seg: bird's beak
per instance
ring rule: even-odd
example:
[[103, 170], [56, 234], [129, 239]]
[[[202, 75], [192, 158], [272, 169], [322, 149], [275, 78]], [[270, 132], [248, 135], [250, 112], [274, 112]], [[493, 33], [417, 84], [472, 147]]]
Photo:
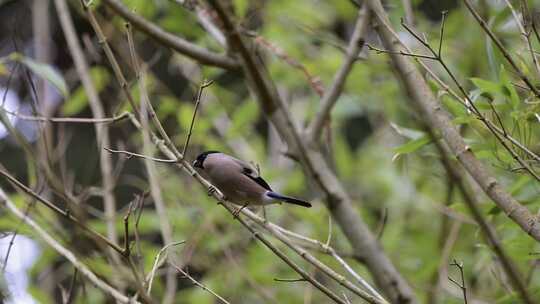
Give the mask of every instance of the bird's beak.
[[203, 169], [203, 167], [200, 161], [199, 160], [195, 160], [194, 162], [193, 160], [192, 166], [196, 168]]

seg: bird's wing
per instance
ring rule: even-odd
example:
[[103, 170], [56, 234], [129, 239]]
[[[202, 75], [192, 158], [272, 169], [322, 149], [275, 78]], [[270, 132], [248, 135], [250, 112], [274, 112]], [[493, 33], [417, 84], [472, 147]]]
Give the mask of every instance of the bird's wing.
[[[256, 173], [252, 169], [245, 167], [242, 173], [258, 184], [264, 188], [269, 191], [273, 191], [266, 181], [261, 177], [256, 175]], [[254, 176], [253, 173], [255, 173], [255, 174]]]
[[242, 174], [243, 174], [248, 177], [259, 185], [265, 189], [269, 191], [272, 191], [271, 187], [268, 184], [263, 178], [259, 176], [258, 170], [251, 164], [241, 160], [231, 157], [233, 161], [242, 167]]
[[243, 173], [248, 174], [249, 174], [254, 177], [258, 177], [259, 175], [257, 168], [256, 168], [251, 164], [242, 160], [232, 157], [230, 157], [234, 162], [242, 168]]

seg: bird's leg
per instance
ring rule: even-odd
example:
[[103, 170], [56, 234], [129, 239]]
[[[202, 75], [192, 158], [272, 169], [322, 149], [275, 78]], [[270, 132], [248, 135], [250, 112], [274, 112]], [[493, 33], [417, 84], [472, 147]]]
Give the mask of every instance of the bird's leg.
[[213, 185], [209, 185], [211, 186], [209, 187], [207, 192], [208, 196], [212, 196], [217, 190]]
[[268, 223], [268, 221], [266, 211], [264, 204], [262, 207], [263, 213], [264, 222], [267, 223]]
[[233, 216], [235, 217], [239, 217], [238, 216], [243, 209], [248, 206], [249, 203], [245, 203], [242, 207], [233, 212]]

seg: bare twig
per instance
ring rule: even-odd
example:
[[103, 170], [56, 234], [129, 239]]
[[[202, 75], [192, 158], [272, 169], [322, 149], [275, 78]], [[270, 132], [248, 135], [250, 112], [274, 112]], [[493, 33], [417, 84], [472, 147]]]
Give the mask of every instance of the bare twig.
[[[67, 6], [66, 0], [55, 0], [56, 6], [66, 40], [78, 74], [81, 80], [89, 102], [93, 115], [97, 119], [105, 119], [105, 112], [98, 94], [89, 73], [89, 68], [77, 36], [69, 10]], [[116, 213], [116, 200], [113, 192], [115, 181], [113, 177], [113, 170], [111, 160], [109, 156], [106, 152], [99, 148], [101, 146], [110, 146], [109, 129], [106, 124], [94, 124], [98, 149], [100, 160], [100, 167], [102, 178], [103, 195], [105, 214], [105, 221], [107, 225], [107, 236], [113, 242], [118, 243], [118, 237], [115, 227]]]
[[185, 241], [181, 241], [177, 242], [174, 242], [166, 245], [162, 248], [160, 250], [154, 259], [154, 264], [145, 281], [147, 282], [147, 294], [150, 295], [153, 283], [153, 280], [155, 276], [157, 269], [161, 267], [165, 262], [166, 258], [161, 259], [161, 255], [170, 247], [179, 245], [185, 243]]
[[[532, 31], [527, 32], [524, 27], [524, 26], [521, 22], [519, 17], [516, 11], [513, 6], [509, 0], [505, 0], [505, 3], [512, 13], [512, 14], [520, 32], [522, 37], [527, 45], [528, 50], [532, 60], [535, 66], [537, 74], [538, 75], [540, 76], [540, 66], [535, 54], [532, 46], [532, 42], [530, 38]], [[527, 12], [523, 12], [524, 14]], [[525, 18], [525, 16], [522, 17]]]
[[[477, 222], [488, 243], [499, 259], [505, 272], [508, 276], [513, 285], [517, 290], [525, 303], [533, 304], [534, 302], [528, 292], [523, 280], [520, 272], [504, 249], [494, 229], [486, 220], [479, 207], [475, 197], [471, 193], [465, 182], [465, 176], [456, 166], [451, 163], [450, 155], [447, 147], [444, 146], [441, 142], [434, 140], [437, 148], [441, 156], [441, 160], [448, 175], [457, 186], [461, 193], [467, 206], [476, 222]], [[434, 136], [431, 130], [427, 130], [433, 138]]]
[[314, 75], [308, 70], [306, 66], [296, 59], [291, 56], [284, 50], [279, 46], [260, 35], [255, 33], [247, 33], [248, 36], [253, 36], [256, 44], [261, 46], [269, 50], [273, 54], [293, 68], [300, 70], [307, 80], [310, 87], [321, 97], [324, 93], [324, 89], [320, 79], [318, 76]]
[[[148, 112], [155, 116], [155, 113], [151, 105], [146, 87], [144, 70], [140, 66], [138, 57], [136, 52], [130, 25], [129, 22], [126, 26], [128, 42], [133, 66], [138, 82], [139, 91], [141, 96], [141, 106], [140, 117], [143, 130], [143, 150], [145, 154], [152, 154], [152, 150], [150, 136], [151, 131], [148, 120]], [[154, 201], [156, 208], [157, 214], [160, 220], [160, 228], [163, 240], [167, 244], [173, 242], [173, 235], [171, 225], [167, 215], [167, 209], [162, 194], [158, 175], [156, 167], [154, 163], [146, 159], [145, 164], [148, 175], [150, 187], [150, 193]], [[166, 291], [162, 301], [165, 303], [173, 303], [177, 287], [177, 283], [174, 274], [173, 269], [168, 268], [166, 278]], [[164, 134], [165, 132], [158, 121], [159, 126]]]
[[[369, 299], [370, 303], [387, 303], [383, 300], [373, 297], [352, 284], [342, 276], [338, 274], [312, 256], [306, 251], [290, 242], [287, 237], [277, 230], [271, 233], [298, 253], [302, 257], [317, 267], [323, 267], [320, 269], [348, 289], [352, 287], [352, 291], [361, 296], [365, 299]], [[210, 183], [202, 178], [184, 159], [182, 164], [176, 163], [176, 165], [185, 170], [207, 188], [211, 187]], [[245, 208], [239, 211], [267, 229], [276, 226], [255, 215]], [[310, 276], [291, 261], [279, 250], [270, 248], [275, 253], [296, 271], [309, 277]], [[255, 231], [240, 217], [236, 215], [235, 219], [239, 221], [267, 246], [274, 246], [261, 235]], [[175, 158], [174, 152], [170, 151], [164, 143], [154, 136], [153, 140], [164, 154], [170, 157]], [[217, 190], [211, 193], [218, 201], [223, 202], [223, 195]], [[321, 291], [333, 298], [327, 293], [329, 290], [318, 282], [309, 281], [316, 286], [323, 286]], [[235, 214], [238, 209], [223, 203], [229, 212]], [[137, 128], [140, 128], [140, 124], [132, 116], [132, 120]], [[338, 300], [340, 298], [336, 296]], [[318, 242], [323, 246], [322, 243]]]
[[185, 271], [179, 267], [171, 263], [172, 266], [185, 277], [189, 279], [191, 282], [203, 290], [211, 294], [221, 301], [221, 302], [227, 304], [231, 304], [221, 296], [213, 291], [209, 288], [196, 280]]
[[122, 150], [115, 150], [105, 147], [102, 148], [111, 153], [125, 154], [128, 158], [135, 157], [156, 162], [165, 163], [177, 163], [177, 160], [165, 159], [157, 158], [150, 156], [140, 154], [128, 151]]
[[124, 253], [122, 252], [124, 250], [104, 236], [88, 227], [68, 212], [61, 209], [55, 205], [51, 202], [41, 196], [16, 179], [7, 172], [3, 170], [0, 170], [0, 175], [4, 177], [18, 188], [34, 199], [42, 203], [50, 209], [59, 215], [69, 220], [74, 223], [81, 228], [91, 236], [97, 241], [110, 247], [120, 254]]
[[[428, 126], [440, 134], [450, 147], [453, 153], [488, 196], [513, 220], [526, 232], [540, 242], [540, 225], [537, 225], [537, 220], [527, 208], [523, 206], [510, 195], [487, 170], [485, 166], [477, 159], [465, 142], [452, 122], [448, 113], [440, 104], [435, 97], [420, 72], [408, 58], [398, 55], [391, 55], [395, 68], [411, 96], [411, 100], [425, 119]], [[402, 48], [393, 34], [393, 30], [389, 23], [388, 17], [379, 0], [368, 0], [368, 4], [378, 18], [378, 31], [387, 49], [391, 51], [398, 51]]]
[[[3, 261], [2, 268], [2, 273], [6, 274], [5, 273], [8, 262], [9, 257], [14, 244], [15, 239], [18, 233], [19, 227], [18, 225], [17, 227], [12, 233], [7, 250], [6, 249], [6, 254]], [[26, 207], [23, 214], [26, 218], [28, 216], [30, 211], [35, 204], [35, 200], [32, 200]]]
[[0, 108], [1, 111], [3, 111], [9, 115], [15, 116], [20, 119], [24, 120], [33, 121], [43, 122], [60, 123], [88, 123], [92, 124], [109, 123], [113, 123], [121, 121], [127, 118], [132, 113], [126, 112], [119, 115], [113, 117], [107, 118], [89, 118], [67, 117], [51, 117], [33, 116], [25, 115], [15, 112], [8, 111], [4, 108]]
[[[113, 69], [116, 78], [124, 94], [128, 100], [133, 110], [138, 117], [140, 114], [133, 97], [128, 87], [128, 84], [112, 51], [103, 32], [92, 11], [88, 6], [85, 0], [81, 0], [82, 5], [97, 36], [109, 62]], [[174, 144], [165, 131], [158, 118], [150, 102], [146, 104], [148, 112], [165, 143], [174, 154], [176, 159], [180, 159], [183, 157], [176, 148]], [[129, 45], [134, 45], [133, 44], [128, 41]], [[136, 51], [132, 50], [129, 52], [133, 53]], [[125, 26], [130, 27], [129, 23]], [[127, 40], [131, 39], [129, 35]]]
[[527, 86], [536, 96], [540, 98], [540, 91], [524, 73], [518, 65], [513, 59], [509, 52], [506, 48], [498, 38], [489, 27], [472, 5], [469, 0], [463, 0], [465, 5], [482, 28], [488, 35], [498, 48], [511, 66], [516, 74], [520, 77]]
[[[253, 228], [239, 216], [234, 217], [260, 241], [275, 254], [294, 270], [303, 278], [329, 297], [337, 303], [345, 304], [342, 299], [324, 285], [311, 276], [309, 274], [290, 259], [280, 250], [276, 247], [261, 234]], [[227, 204], [228, 203], [223, 203], [223, 206], [233, 215], [238, 209]], [[245, 214], [249, 211], [245, 208], [239, 212], [241, 212]]]
[[448, 276], [448, 279], [457, 286], [461, 289], [463, 296], [464, 303], [466, 304], [468, 303], [467, 296], [467, 291], [464, 278], [463, 264], [458, 262], [454, 259], [452, 263], [449, 265], [456, 266], [459, 270], [461, 278], [461, 283], [456, 281], [452, 277]]
[[416, 53], [412, 53], [400, 50], [401, 51], [391, 51], [382, 49], [375, 47], [370, 44], [367, 44], [368, 49], [374, 51], [378, 54], [383, 54], [381, 53], [387, 54], [400, 55], [410, 57], [426, 59], [433, 60], [437, 60], [437, 57], [429, 55], [418, 54]]
[[[439, 62], [440, 64], [461, 92], [465, 101], [463, 104], [465, 108], [474, 114], [487, 128], [496, 138], [500, 143], [523, 168], [532, 176], [540, 182], [540, 177], [530, 165], [518, 155], [504, 139], [509, 139], [509, 136], [504, 127], [497, 113], [493, 108], [501, 126], [500, 130], [484, 116], [476, 106], [467, 93], [464, 88], [459, 82], [444, 60], [441, 55], [442, 44], [444, 37], [444, 29], [447, 12], [445, 11], [442, 15], [442, 19], [440, 31], [439, 43], [439, 47], [436, 52], [431, 45], [427, 41], [427, 40], [421, 37], [409, 26], [402, 21], [402, 25], [414, 38], [428, 49], [432, 54], [431, 58]], [[389, 52], [393, 54], [398, 54], [396, 53]], [[403, 51], [399, 51], [400, 54]]]
[[306, 282], [306, 279], [302, 278], [294, 279], [286, 279], [274, 278], [273, 280], [277, 282]]
[[[448, 93], [459, 102], [469, 111], [476, 115], [477, 118], [481, 120], [486, 128], [495, 135], [498, 140], [500, 140], [497, 134], [510, 142], [524, 152], [530, 157], [540, 162], [540, 156], [535, 153], [523, 144], [509, 134], [504, 132], [492, 122], [484, 117], [477, 109], [473, 108], [473, 104], [468, 95], [445, 63], [443, 66], [464, 97], [460, 97], [458, 93], [457, 93], [439, 78], [435, 72], [423, 61], [424, 59], [432, 61], [432, 60], [443, 61], [442, 58], [441, 53], [444, 30], [444, 23], [441, 24], [441, 28], [439, 44], [439, 48], [437, 52], [431, 48], [431, 47], [423, 38], [418, 36], [412, 29], [402, 22], [402, 23], [418, 41], [432, 52], [436, 56], [430, 56], [412, 53], [410, 50], [399, 38], [388, 22], [382, 21], [384, 25], [388, 30], [390, 35], [397, 41], [400, 43], [403, 50], [393, 51], [379, 49], [372, 47], [372, 49], [380, 53], [397, 54], [415, 58], [418, 62], [428, 73], [444, 91]], [[443, 21], [445, 20], [446, 12], [443, 12]], [[514, 151], [509, 151], [514, 158], [515, 153]]]
[[364, 45], [366, 35], [368, 31], [371, 16], [370, 12], [365, 5], [358, 13], [358, 15], [352, 36], [351, 36], [344, 62], [336, 74], [330, 87], [326, 89], [322, 97], [320, 110], [308, 127], [307, 132], [310, 136], [309, 141], [313, 142], [319, 139], [325, 122], [330, 118], [330, 112], [340, 96], [345, 84], [347, 78], [358, 56]]
[[523, 72], [519, 67], [510, 54], [506, 48], [489, 27], [482, 17], [474, 8], [469, 0], [463, 0], [463, 2], [469, 11], [480, 25], [484, 31], [495, 44], [501, 52], [506, 60], [514, 70], [514, 71], [534, 94], [535, 96], [540, 98], [540, 92], [527, 76]]
[[188, 147], [195, 121], [198, 108], [201, 101], [203, 90], [209, 86], [214, 82], [212, 81], [207, 81], [205, 80], [199, 87], [196, 100], [194, 112], [192, 118], [190, 125], [188, 134], [186, 138], [186, 139], [182, 153], [183, 156], [185, 156]]
[[117, 301], [121, 303], [139, 303], [138, 301], [134, 301], [103, 281], [84, 264], [70, 251], [62, 245], [34, 221], [18, 209], [1, 188], [0, 189], [0, 199], [8, 210], [27, 224], [50, 246], [72, 263], [75, 268], [87, 279], [95, 286], [106, 294], [112, 297]]
[[[488, 129], [496, 138], [499, 142], [522, 167], [532, 176], [537, 180], [540, 181], [540, 177], [530, 165], [515, 152], [512, 148], [504, 139], [510, 139], [500, 119], [501, 129], [499, 129], [484, 116], [472, 101], [462, 85], [459, 82], [446, 63], [441, 56], [441, 52], [446, 16], [447, 12], [443, 12], [441, 26], [438, 51], [435, 51], [430, 44], [416, 33], [406, 24], [402, 21], [402, 26], [419, 42], [427, 48], [433, 55], [434, 60], [438, 61], [458, 88], [466, 102], [463, 104], [467, 110], [471, 111]], [[494, 114], [498, 117], [496, 110]]]
[[214, 22], [212, 17], [210, 13], [204, 6], [197, 2], [188, 1], [182, 0], [171, 0], [189, 10], [194, 10], [197, 18], [201, 26], [222, 46], [227, 48], [227, 42], [224, 33], [218, 27]]
[[250, 46], [243, 38], [229, 11], [223, 7], [220, 1], [212, 0], [208, 3], [213, 7], [222, 23], [231, 48], [237, 53], [242, 60], [242, 65], [248, 83], [255, 94], [262, 110], [287, 144], [290, 153], [298, 158], [309, 176], [325, 195], [328, 208], [350, 242], [356, 253], [361, 256], [374, 277], [376, 282], [392, 301], [409, 301], [413, 304], [417, 301], [411, 288], [403, 278], [381, 249], [375, 238], [352, 205], [351, 199], [329, 165], [321, 151], [315, 147], [308, 147], [297, 129], [295, 122], [281, 100], [274, 85], [263, 64], [252, 50]]
[[131, 254], [130, 248], [129, 243], [130, 245], [129, 238], [129, 218], [131, 214], [133, 206], [133, 202], [130, 202], [127, 213], [124, 217], [123, 219], [124, 225], [124, 256], [130, 256]]

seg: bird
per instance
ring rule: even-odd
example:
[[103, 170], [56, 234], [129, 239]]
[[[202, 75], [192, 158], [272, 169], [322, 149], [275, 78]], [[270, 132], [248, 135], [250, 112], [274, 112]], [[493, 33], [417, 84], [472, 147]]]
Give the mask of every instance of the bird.
[[[309, 208], [312, 206], [309, 202], [295, 198], [283, 195], [273, 191], [267, 182], [259, 175], [259, 171], [251, 164], [224, 153], [217, 151], [206, 151], [199, 154], [193, 162], [193, 167], [205, 178], [224, 194], [226, 200], [238, 205], [242, 205], [242, 209], [248, 205], [264, 206], [283, 202]], [[211, 187], [209, 193], [213, 192]]]

